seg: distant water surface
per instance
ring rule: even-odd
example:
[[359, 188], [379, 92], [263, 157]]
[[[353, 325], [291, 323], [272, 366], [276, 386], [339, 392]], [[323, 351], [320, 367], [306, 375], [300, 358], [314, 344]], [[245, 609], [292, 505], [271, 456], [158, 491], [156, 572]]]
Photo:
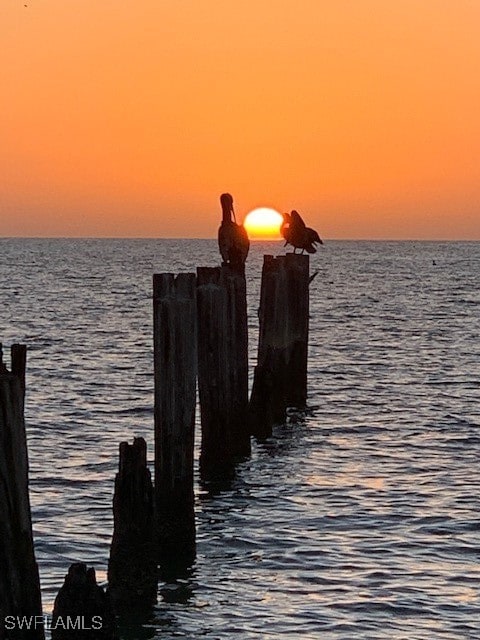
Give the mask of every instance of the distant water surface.
[[[311, 286], [311, 340], [309, 374], [309, 414], [294, 416], [266, 443], [254, 445], [251, 459], [241, 464], [232, 487], [214, 496], [197, 488], [198, 557], [190, 573], [180, 580], [159, 584], [159, 603], [141, 636], [162, 639], [294, 638], [351, 639], [480, 639], [480, 470], [480, 243], [392, 242], [330, 242], [311, 259], [311, 269], [320, 271]], [[112, 497], [119, 442], [139, 434], [147, 438], [150, 459], [153, 451], [153, 412], [151, 279], [154, 272], [179, 272], [219, 263], [215, 240], [96, 240], [0, 239], [0, 338], [6, 345], [18, 340], [29, 345], [27, 403], [26, 407], [34, 531], [46, 612], [50, 611], [69, 564], [79, 560], [95, 566], [104, 580], [112, 531]], [[263, 252], [281, 253], [280, 243], [253, 243], [248, 263], [251, 365], [256, 356], [258, 295]]]

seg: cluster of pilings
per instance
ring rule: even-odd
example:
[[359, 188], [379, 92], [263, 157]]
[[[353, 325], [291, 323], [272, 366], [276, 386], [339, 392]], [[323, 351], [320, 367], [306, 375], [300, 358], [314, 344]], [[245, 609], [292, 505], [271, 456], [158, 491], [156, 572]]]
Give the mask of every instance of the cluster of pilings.
[[147, 468], [144, 441], [136, 438], [133, 445], [122, 443], [120, 451], [120, 469], [115, 482], [114, 516], [115, 521], [109, 568], [109, 590], [114, 603], [123, 607], [155, 601], [155, 563], [165, 573], [191, 563], [195, 556], [194, 466], [194, 435], [197, 379], [201, 422], [200, 478], [203, 483], [224, 482], [233, 477], [236, 462], [251, 453], [251, 435], [261, 440], [271, 436], [273, 424], [285, 422], [287, 407], [305, 408], [307, 397], [307, 360], [309, 304], [309, 257], [302, 255], [289, 254], [279, 257], [265, 256], [262, 274], [258, 358], [250, 401], [248, 395], [248, 332], [245, 271], [224, 263], [221, 267], [199, 267], [196, 273], [154, 274], [153, 281], [155, 406], [155, 485], [153, 489]]
[[[194, 437], [197, 379], [201, 416], [200, 479], [208, 483], [232, 479], [236, 462], [251, 453], [251, 435], [261, 440], [271, 436], [273, 424], [285, 422], [287, 407], [305, 408], [307, 397], [307, 360], [309, 304], [309, 256], [290, 254], [280, 257], [264, 256], [259, 313], [260, 328], [257, 363], [250, 400], [248, 396], [248, 334], [245, 272], [230, 265], [197, 268], [197, 273], [155, 274], [153, 280], [155, 409], [155, 486], [147, 466], [147, 444], [142, 437], [120, 444], [120, 457], [113, 502], [114, 526], [108, 571], [108, 591], [97, 585], [94, 570], [76, 562], [70, 568], [55, 602], [53, 623], [86, 615], [91, 624], [85, 638], [115, 638], [115, 614], [151, 607], [157, 600], [158, 566], [165, 574], [190, 565], [195, 557], [194, 467]], [[43, 626], [35, 627], [35, 632], [5, 632], [6, 616], [41, 615], [40, 592], [37, 567], [34, 557], [28, 491], [27, 456], [23, 415], [26, 347], [13, 345], [11, 372], [7, 370], [0, 355], [0, 528], [0, 616], [0, 640], [44, 639]], [[75, 632], [61, 625], [52, 632], [52, 640], [76, 637]], [[95, 629], [93, 620], [102, 621]]]

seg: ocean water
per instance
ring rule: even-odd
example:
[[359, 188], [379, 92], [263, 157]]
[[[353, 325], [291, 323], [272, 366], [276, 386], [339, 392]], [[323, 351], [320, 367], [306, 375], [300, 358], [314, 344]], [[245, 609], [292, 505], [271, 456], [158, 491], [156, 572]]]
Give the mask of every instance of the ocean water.
[[[308, 414], [292, 414], [267, 443], [254, 443], [251, 458], [239, 465], [233, 485], [214, 495], [196, 487], [197, 559], [189, 572], [179, 579], [159, 584], [158, 605], [142, 627], [122, 631], [125, 638], [252, 638], [452, 640], [480, 638], [480, 243], [392, 242], [329, 242], [311, 259], [311, 270], [319, 272], [312, 284]], [[34, 532], [45, 613], [49, 613], [69, 565], [76, 560], [95, 566], [100, 580], [105, 580], [112, 528], [112, 495], [120, 442], [139, 434], [147, 439], [150, 461], [153, 453], [153, 402], [151, 281], [153, 272], [179, 272], [219, 263], [215, 240], [96, 240], [0, 239], [0, 340], [26, 342], [29, 348], [26, 410]], [[248, 263], [251, 364], [255, 362], [258, 299], [262, 254], [282, 252], [281, 242], [253, 244]]]

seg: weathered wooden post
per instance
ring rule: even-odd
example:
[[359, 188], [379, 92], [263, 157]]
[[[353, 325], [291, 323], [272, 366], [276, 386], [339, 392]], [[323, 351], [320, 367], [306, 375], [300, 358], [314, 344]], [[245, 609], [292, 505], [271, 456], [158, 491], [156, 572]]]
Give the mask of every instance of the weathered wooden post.
[[147, 447], [144, 438], [134, 438], [132, 446], [125, 441], [120, 444], [119, 470], [115, 479], [115, 489], [113, 505], [114, 517], [114, 529], [108, 571], [109, 595], [117, 612], [151, 606], [156, 603], [157, 590], [156, 551], [154, 545], [153, 487], [150, 472], [147, 467]]
[[243, 270], [224, 264], [220, 267], [203, 267], [197, 269], [199, 387], [202, 433], [200, 463], [200, 473], [203, 480], [221, 479], [232, 476], [235, 458], [250, 455], [251, 447], [247, 420], [248, 400], [248, 339], [245, 276]]
[[305, 410], [307, 403], [307, 376], [308, 354], [309, 324], [309, 256], [289, 253], [286, 256], [286, 265], [288, 308], [288, 343], [286, 369], [285, 399], [287, 406]]
[[249, 421], [251, 433], [261, 439], [271, 436], [273, 424], [285, 422], [287, 406], [305, 408], [307, 396], [307, 365], [309, 310], [309, 256], [297, 254], [276, 257], [265, 255], [262, 275], [258, 356], [249, 408]]
[[27, 349], [26, 345], [20, 344], [13, 344], [11, 347], [11, 371], [13, 375], [17, 376], [20, 382], [20, 385], [24, 401], [26, 386], [26, 367]]
[[55, 600], [51, 624], [51, 634], [52, 640], [75, 640], [83, 638], [90, 640], [117, 640], [115, 617], [109, 596], [97, 582], [94, 568], [89, 568], [83, 563], [75, 563], [70, 566], [63, 585], [59, 591]]
[[[39, 578], [34, 552], [28, 484], [28, 460], [24, 418], [24, 405], [26, 354], [25, 345], [12, 345], [12, 372], [9, 372], [3, 361], [3, 352], [0, 344], [0, 640], [5, 638], [18, 640], [29, 639], [42, 640], [44, 636]], [[25, 617], [31, 622], [30, 626], [20, 627], [17, 621]]]
[[195, 557], [195, 533], [193, 471], [195, 410], [196, 402], [197, 344], [196, 305], [196, 277], [192, 272], [175, 276], [171, 274], [154, 274], [153, 279], [155, 412], [155, 500], [157, 527], [159, 542], [159, 559], [161, 565], [190, 562]]

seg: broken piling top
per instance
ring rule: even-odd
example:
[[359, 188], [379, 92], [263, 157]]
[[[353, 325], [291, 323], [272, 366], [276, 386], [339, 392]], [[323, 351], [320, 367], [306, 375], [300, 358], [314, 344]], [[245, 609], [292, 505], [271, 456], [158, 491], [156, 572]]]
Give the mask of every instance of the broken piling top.
[[147, 448], [146, 441], [141, 437], [134, 437], [133, 444], [129, 444], [128, 442], [121, 442], [119, 448], [119, 475], [123, 476], [133, 472], [137, 469], [147, 470]]
[[[135, 520], [148, 522], [153, 520], [153, 489], [150, 472], [147, 466], [147, 447], [145, 439], [135, 437], [132, 444], [125, 442], [120, 443], [119, 450], [119, 469], [115, 481], [114, 513], [116, 508], [120, 526], [127, 526]], [[133, 524], [138, 528], [139, 521]], [[126, 522], [121, 522], [122, 517]]]
[[115, 490], [113, 503], [114, 527], [108, 570], [109, 590], [112, 601], [119, 611], [128, 610], [140, 606], [149, 606], [156, 602], [157, 583], [156, 564], [156, 551], [154, 543], [154, 526], [153, 489], [150, 472], [147, 467], [146, 443], [143, 438], [134, 438], [133, 445], [123, 441], [120, 446], [119, 470], [115, 479]]
[[3, 346], [0, 342], [0, 374], [11, 373], [19, 378], [24, 391], [25, 389], [26, 363], [27, 347], [23, 344], [11, 344], [11, 371], [9, 372], [7, 367], [3, 359]]
[[103, 588], [97, 584], [94, 568], [88, 568], [84, 563], [78, 562], [70, 566], [63, 585], [56, 596], [52, 617], [52, 640], [68, 640], [74, 638], [87, 638], [91, 640], [118, 640], [115, 616], [110, 600]]
[[[4, 455], [7, 461], [8, 468], [4, 475], [6, 482], [13, 481], [9, 489], [15, 492], [15, 498], [19, 504], [21, 517], [18, 523], [22, 528], [31, 529], [30, 518], [30, 510], [28, 490], [28, 459], [24, 417], [25, 374], [26, 370], [26, 345], [17, 344], [11, 345], [11, 371], [8, 370], [3, 360], [3, 349], [0, 343], [0, 456]], [[14, 500], [10, 495], [10, 500]]]

